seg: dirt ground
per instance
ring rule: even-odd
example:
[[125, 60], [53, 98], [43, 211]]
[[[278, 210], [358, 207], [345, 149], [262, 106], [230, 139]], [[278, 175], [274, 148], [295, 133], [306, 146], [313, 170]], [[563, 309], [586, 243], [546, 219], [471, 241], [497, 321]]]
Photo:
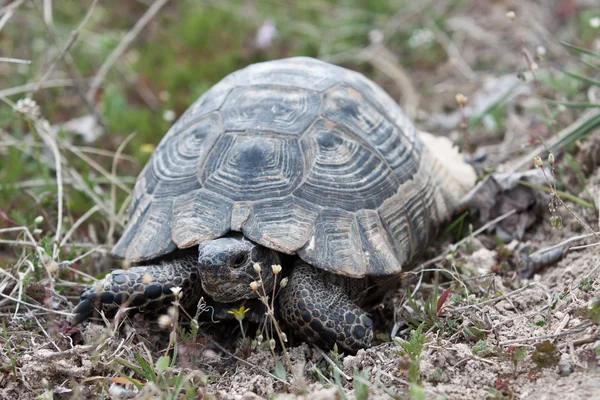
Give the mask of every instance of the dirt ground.
[[[157, 361], [169, 344], [169, 332], [137, 317], [118, 326], [87, 323], [73, 328], [67, 320], [82, 284], [61, 281], [65, 289], [50, 294], [43, 279], [22, 281], [19, 275], [31, 256], [24, 256], [24, 243], [1, 243], [3, 268], [0, 292], [26, 301], [18, 304], [6, 297], [1, 304], [0, 399], [30, 398], [176, 398], [168, 393], [176, 384], [168, 380], [179, 375], [195, 385], [185, 398], [253, 399], [363, 399], [367, 398], [456, 399], [600, 399], [600, 307], [594, 303], [600, 293], [600, 254], [598, 247], [572, 248], [597, 242], [589, 237], [564, 244], [565, 258], [552, 265], [538, 268], [532, 276], [518, 277], [519, 255], [524, 246], [529, 254], [589, 233], [578, 218], [594, 230], [599, 228], [598, 210], [567, 201], [572, 213], [562, 206], [554, 213], [548, 212], [547, 196], [530, 211], [536, 220], [521, 240], [500, 244], [491, 229], [468, 237], [456, 249], [454, 233], [442, 235], [397, 288], [393, 290], [371, 311], [380, 322], [375, 346], [352, 355], [325, 352], [305, 343], [288, 343], [289, 364], [277, 342], [273, 352], [266, 343], [253, 346], [250, 341], [241, 342], [238, 325], [201, 326], [198, 338], [178, 336], [177, 363], [159, 371], [164, 380], [144, 379], [140, 358]], [[374, 78], [408, 111], [419, 129], [444, 135], [472, 148], [481, 173], [488, 168], [504, 173], [525, 159], [525, 169], [536, 169], [528, 153], [542, 143], [551, 143], [557, 132], [581, 118], [582, 110], [552, 109], [556, 133], [544, 123], [544, 103], [539, 96], [562, 98], [559, 85], [560, 65], [577, 65], [579, 58], [560, 45], [559, 40], [574, 41], [583, 32], [573, 21], [575, 13], [585, 9], [600, 19], [600, 11], [593, 1], [552, 1], [550, 6], [531, 1], [473, 1], [469, 8], [447, 12], [446, 31], [432, 31], [444, 52], [443, 61], [420, 69], [418, 64], [405, 69], [401, 60], [372, 35], [363, 55]], [[580, 141], [556, 150], [557, 179], [565, 192], [594, 203], [600, 203], [599, 128]], [[422, 321], [419, 313], [434, 296], [434, 273], [439, 275], [439, 294], [450, 288], [434, 315], [428, 315], [422, 329], [426, 340], [416, 360], [412, 360], [401, 343], [410, 340], [412, 328], [401, 322], [411, 318]], [[113, 260], [98, 252], [89, 261], [100, 271], [115, 267]], [[469, 130], [470, 141], [465, 144], [462, 126], [463, 114], [467, 119], [481, 117]], [[594, 51], [600, 50], [600, 29], [585, 44]], [[595, 99], [597, 86], [581, 91], [579, 101]], [[568, 153], [586, 173], [582, 181], [564, 154]], [[533, 80], [523, 49], [537, 65], [538, 80]], [[462, 93], [470, 98], [463, 112], [456, 104], [456, 93]], [[562, 228], [551, 227], [552, 217], [561, 217]], [[410, 367], [418, 366], [417, 381], [411, 380]], [[124, 377], [131, 377], [144, 384], [137, 388]], [[506, 15], [512, 9], [518, 16], [512, 23]], [[416, 302], [411, 304], [405, 293], [412, 291]], [[485, 223], [472, 219], [474, 231]], [[479, 70], [478, 65], [495, 65], [494, 69]], [[396, 338], [389, 336], [396, 320]], [[331, 55], [330, 61], [346, 62]]]

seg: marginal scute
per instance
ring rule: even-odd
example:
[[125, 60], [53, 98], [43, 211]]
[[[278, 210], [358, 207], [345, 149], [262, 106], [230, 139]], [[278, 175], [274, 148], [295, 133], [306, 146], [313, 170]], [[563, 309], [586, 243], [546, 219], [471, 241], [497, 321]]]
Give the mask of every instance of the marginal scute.
[[415, 176], [410, 180], [400, 185], [398, 191], [393, 197], [386, 199], [378, 210], [382, 221], [390, 237], [399, 261], [403, 264], [412, 260], [415, 255], [424, 247], [431, 238], [426, 221], [425, 213], [430, 211], [424, 208], [423, 191], [428, 185], [432, 184], [430, 170], [426, 165], [422, 165]]
[[320, 97], [318, 93], [301, 89], [268, 85], [270, 86], [261, 86], [241, 87], [234, 89], [223, 106], [221, 111], [224, 119], [225, 130], [238, 132], [253, 131], [269, 132], [279, 135], [299, 136], [314, 120], [320, 106]]
[[305, 201], [289, 196], [282, 198], [268, 199], [253, 204], [250, 216], [243, 226], [242, 231], [246, 237], [262, 245], [287, 254], [292, 254], [306, 244], [313, 230], [319, 211], [318, 207]]
[[[430, 175], [429, 178], [429, 183], [423, 187], [421, 195], [423, 206], [425, 241], [437, 236], [438, 233], [443, 222], [447, 221], [452, 214], [447, 215], [439, 211], [436, 196], [439, 191], [436, 185], [438, 185], [438, 181]], [[448, 208], [448, 205], [443, 205], [444, 209]]]
[[340, 127], [327, 121], [319, 120], [301, 138], [306, 153], [311, 153], [313, 160], [307, 169], [308, 174], [304, 182], [293, 194], [298, 197], [325, 207], [339, 207], [348, 211], [356, 211], [363, 208], [375, 209], [387, 198], [394, 194], [398, 186], [398, 182], [392, 171], [383, 160]]
[[[143, 192], [143, 184], [144, 174], [142, 172], [135, 186], [134, 191], [131, 209], [130, 208], [129, 220], [120, 238], [111, 251], [114, 256], [120, 258], [125, 258], [127, 250], [131, 243], [144, 219], [146, 213], [151, 205], [151, 197]], [[137, 188], [141, 188], [139, 193]]]
[[356, 218], [361, 236], [367, 262], [369, 274], [377, 276], [382, 275], [389, 275], [399, 272], [402, 266], [399, 262], [394, 249], [391, 239], [384, 228], [379, 215], [376, 210], [361, 210], [356, 213]]
[[[149, 197], [146, 193], [146, 188], [148, 185], [147, 179], [148, 181], [147, 175], [151, 173], [152, 167], [150, 163], [147, 163], [142, 170], [138, 177], [133, 190], [132, 197], [128, 212], [129, 221], [138, 220], [139, 216], [145, 211], [149, 204]], [[127, 228], [131, 225], [130, 223]], [[146, 200], [144, 203], [144, 198]]]
[[302, 154], [297, 141], [281, 138], [262, 136], [258, 134], [239, 135], [231, 133], [222, 136], [209, 155], [204, 166], [201, 177], [202, 185], [212, 191], [235, 201], [252, 201], [288, 195], [297, 187], [300, 182], [304, 168]]
[[126, 250], [123, 253], [124, 257], [133, 262], [137, 262], [152, 259], [166, 254], [174, 250], [176, 247], [175, 243], [171, 240], [172, 203], [172, 199], [162, 199], [159, 201], [155, 199], [144, 213], [143, 218], [140, 223], [132, 227], [130, 232], [126, 231], [123, 237], [119, 242], [126, 246]]
[[173, 205], [172, 239], [179, 248], [187, 248], [206, 240], [214, 239], [224, 235], [229, 231], [231, 224], [231, 219], [232, 203], [229, 199], [218, 195], [205, 189], [200, 189], [185, 194], [178, 197], [174, 200]]
[[313, 232], [305, 246], [298, 250], [297, 254], [308, 263], [334, 273], [351, 277], [363, 277], [367, 272], [367, 265], [357, 222], [353, 213], [337, 209], [324, 209], [319, 215]]

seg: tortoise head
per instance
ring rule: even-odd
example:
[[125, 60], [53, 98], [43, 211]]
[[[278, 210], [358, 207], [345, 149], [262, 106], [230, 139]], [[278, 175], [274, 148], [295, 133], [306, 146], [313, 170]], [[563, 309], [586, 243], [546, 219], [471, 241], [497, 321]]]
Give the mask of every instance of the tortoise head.
[[[260, 295], [250, 288], [250, 284], [256, 280], [261, 288], [260, 279], [267, 293], [273, 288], [275, 276], [270, 267], [274, 264], [280, 264], [280, 259], [277, 252], [249, 241], [240, 234], [236, 234], [204, 242], [199, 245], [198, 266], [203, 289], [209, 295], [217, 302], [230, 303], [245, 299], [256, 298]], [[255, 269], [255, 262], [261, 266], [260, 275]], [[262, 288], [258, 292], [262, 293]]]

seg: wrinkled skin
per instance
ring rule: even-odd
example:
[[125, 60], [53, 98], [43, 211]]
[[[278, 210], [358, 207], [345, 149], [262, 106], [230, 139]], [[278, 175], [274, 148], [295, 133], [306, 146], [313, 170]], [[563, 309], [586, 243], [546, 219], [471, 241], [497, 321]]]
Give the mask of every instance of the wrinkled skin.
[[[306, 340], [329, 349], [336, 344], [341, 349], [354, 354], [358, 349], [370, 346], [373, 336], [372, 322], [368, 314], [357, 304], [367, 288], [367, 279], [352, 279], [318, 270], [298, 258], [287, 258], [280, 274], [274, 275], [271, 266], [282, 262], [280, 255], [275, 251], [253, 243], [238, 233], [221, 238], [204, 242], [198, 246], [198, 252], [180, 252], [168, 257], [157, 264], [138, 266], [129, 269], [112, 271], [104, 280], [88, 288], [82, 293], [80, 302], [75, 311], [74, 324], [93, 316], [95, 309], [101, 309], [109, 315], [114, 314], [120, 305], [131, 307], [136, 311], [155, 315], [164, 312], [174, 299], [172, 288], [178, 286], [183, 293], [180, 302], [185, 309], [192, 309], [203, 296], [213, 312], [209, 318], [227, 318], [227, 309], [235, 308], [247, 301], [255, 301], [264, 291], [270, 296], [276, 279], [286, 275], [288, 279], [287, 287], [279, 288], [277, 302], [282, 322], [296, 334]], [[262, 281], [258, 290], [252, 290], [250, 283]], [[255, 268], [256, 262], [261, 266], [260, 279]]]

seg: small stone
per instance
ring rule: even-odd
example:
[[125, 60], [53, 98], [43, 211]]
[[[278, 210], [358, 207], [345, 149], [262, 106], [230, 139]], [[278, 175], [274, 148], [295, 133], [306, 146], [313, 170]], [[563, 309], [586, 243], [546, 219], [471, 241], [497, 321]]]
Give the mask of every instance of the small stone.
[[259, 400], [263, 398], [261, 397], [256, 394], [252, 392], [247, 392], [242, 395], [242, 400]]
[[558, 365], [559, 371], [561, 375], [568, 375], [572, 373], [573, 371], [573, 364], [571, 363], [569, 354], [565, 353], [563, 354], [562, 354]]
[[497, 254], [495, 251], [491, 251], [485, 248], [482, 248], [472, 253], [468, 258], [465, 268], [471, 271], [477, 272], [480, 275], [484, 275], [488, 274], [497, 263], [497, 259], [496, 258]]

